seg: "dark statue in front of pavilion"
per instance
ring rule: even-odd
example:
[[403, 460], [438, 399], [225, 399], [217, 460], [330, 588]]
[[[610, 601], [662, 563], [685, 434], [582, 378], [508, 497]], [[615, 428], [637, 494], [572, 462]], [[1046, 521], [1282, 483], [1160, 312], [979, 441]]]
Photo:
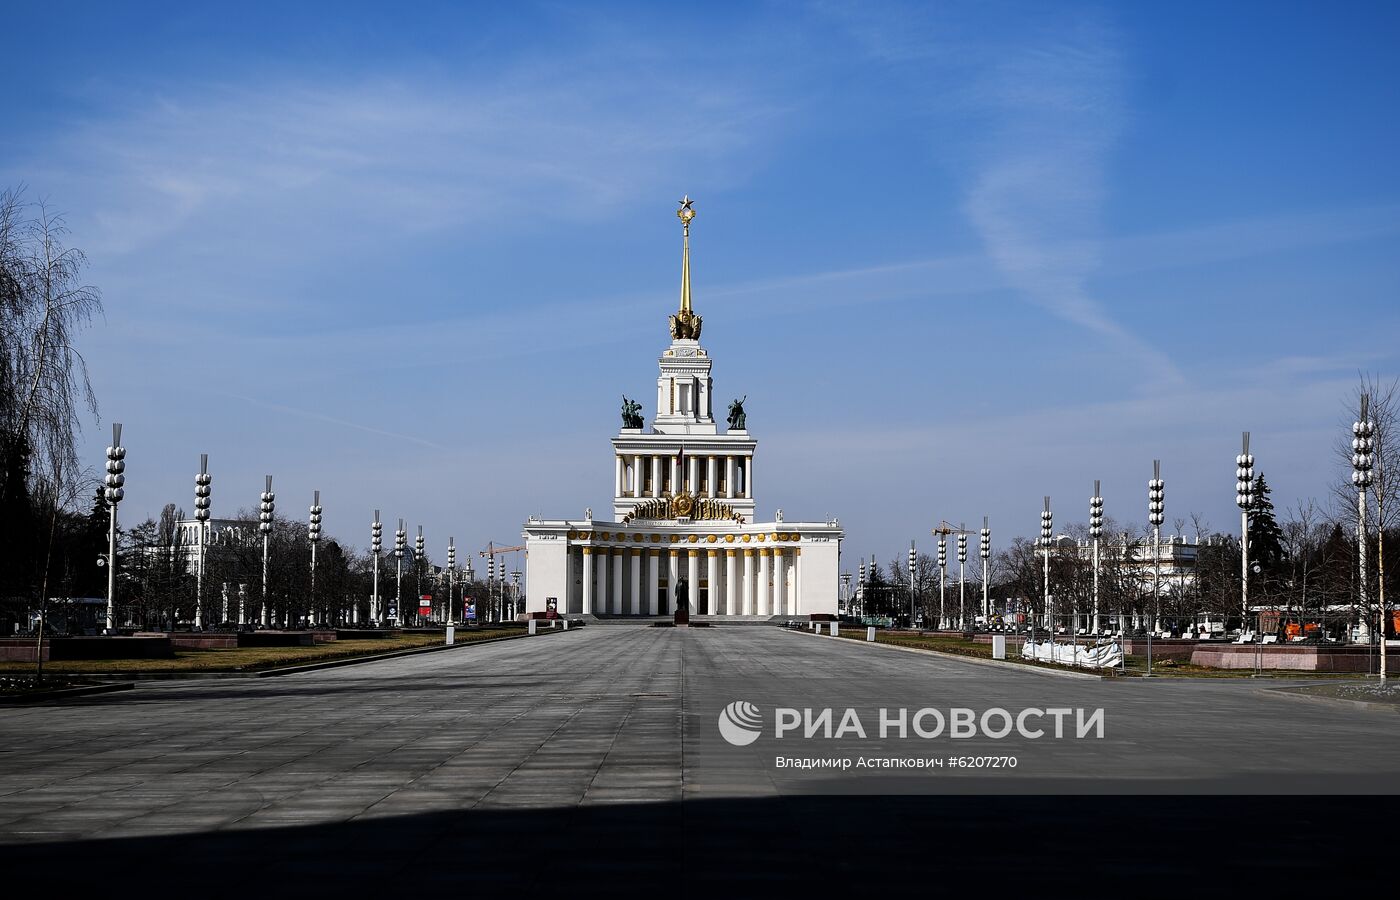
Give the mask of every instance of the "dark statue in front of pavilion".
[[684, 578], [678, 581], [675, 593], [675, 610], [673, 620], [675, 625], [688, 625], [690, 612], [689, 613], [688, 582]]

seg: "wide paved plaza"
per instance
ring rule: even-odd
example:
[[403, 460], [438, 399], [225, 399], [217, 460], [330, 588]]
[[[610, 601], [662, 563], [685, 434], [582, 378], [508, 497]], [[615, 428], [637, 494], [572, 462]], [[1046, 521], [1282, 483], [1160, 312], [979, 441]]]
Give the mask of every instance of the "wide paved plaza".
[[[1007, 669], [757, 626], [679, 629], [603, 624], [556, 634], [283, 677], [142, 683], [134, 691], [0, 712], [0, 859], [48, 862], [79, 857], [125, 870], [122, 860], [151, 860], [161, 866], [297, 867], [333, 879], [409, 878], [427, 883], [473, 873], [474, 884], [539, 886], [566, 871], [649, 880], [659, 883], [688, 867], [690, 886], [742, 869], [818, 877], [808, 866], [842, 867], [842, 848], [865, 854], [871, 829], [890, 836], [882, 845], [906, 860], [912, 847], [996, 838], [1022, 814], [1043, 825], [1034, 847], [1014, 843], [1013, 859], [1033, 859], [1069, 839], [1054, 823], [1079, 827], [1085, 860], [1121, 855], [1115, 824], [1167, 828], [1177, 836], [1225, 827], [1219, 817], [1238, 809], [1241, 838], [1282, 852], [1290, 841], [1314, 841], [1303, 867], [1329, 859], [1315, 837], [1327, 817], [1361, 806], [1332, 801], [1331, 813], [1307, 794], [1394, 793], [1400, 790], [1400, 716], [1276, 698], [1265, 691], [1278, 680], [1085, 680]], [[1048, 719], [1045, 737], [886, 737], [875, 734], [881, 708], [954, 710], [1103, 709], [1103, 736], [1055, 738]], [[773, 735], [772, 716], [777, 708], [855, 711], [868, 736]], [[761, 736], [742, 748], [724, 741], [716, 722], [731, 701], [750, 701], [765, 719]], [[1015, 757], [1015, 768], [962, 769], [948, 757]], [[935, 768], [882, 768], [885, 759], [944, 759]], [[1291, 818], [1292, 826], [1268, 836], [1260, 808]], [[1148, 855], [1167, 866], [1187, 844]], [[1224, 793], [1277, 794], [1249, 805]], [[810, 769], [777, 764], [778, 759], [814, 760]], [[63, 871], [79, 883], [97, 870]], [[742, 861], [721, 856], [744, 847]]]

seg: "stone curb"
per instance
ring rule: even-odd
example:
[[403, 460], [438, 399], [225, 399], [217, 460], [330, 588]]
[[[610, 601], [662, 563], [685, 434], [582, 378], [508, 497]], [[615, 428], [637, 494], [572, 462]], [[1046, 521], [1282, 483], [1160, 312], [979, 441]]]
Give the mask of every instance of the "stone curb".
[[61, 700], [88, 695], [106, 693], [133, 689], [135, 685], [129, 682], [122, 682], [63, 689], [22, 695], [12, 695], [0, 696], [0, 705], [34, 703], [49, 700]]
[[1344, 706], [1363, 711], [1400, 714], [1400, 704], [1392, 704], [1328, 697], [1302, 693], [1294, 689], [1282, 688], [1258, 690], [1261, 695], [1289, 700], [1336, 706]]
[[[886, 643], [861, 641], [853, 639], [837, 637], [836, 640], [849, 641], [863, 645], [881, 647], [886, 649], [930, 655], [950, 660], [972, 664], [1007, 669], [1040, 675], [1086, 680], [1105, 681], [1105, 676], [1070, 671], [1066, 671], [999, 660], [987, 660], [923, 648], [905, 647]], [[782, 629], [790, 633], [803, 634], [818, 638], [831, 636], [813, 633], [799, 629]]]

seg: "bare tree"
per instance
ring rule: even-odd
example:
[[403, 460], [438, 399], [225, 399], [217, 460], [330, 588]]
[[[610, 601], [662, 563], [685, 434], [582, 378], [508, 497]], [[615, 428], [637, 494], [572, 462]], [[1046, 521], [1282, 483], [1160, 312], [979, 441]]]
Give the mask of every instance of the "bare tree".
[[76, 441], [82, 407], [95, 416], [97, 407], [85, 363], [75, 344], [76, 332], [102, 310], [99, 291], [80, 281], [86, 258], [82, 251], [64, 245], [67, 229], [61, 216], [51, 213], [44, 201], [24, 203], [21, 190], [0, 192], [0, 427], [30, 458], [33, 472], [77, 474]]
[[67, 513], [84, 477], [75, 450], [82, 407], [96, 415], [96, 403], [82, 356], [75, 347], [76, 333], [101, 310], [99, 292], [79, 279], [86, 260], [80, 250], [63, 246], [66, 230], [61, 217], [51, 213], [43, 202], [26, 203], [21, 189], [0, 191], [0, 521], [0, 538], [15, 554], [0, 576], [0, 596], [39, 597], [41, 610], [46, 604], [59, 519]]
[[1388, 630], [1384, 554], [1385, 534], [1400, 526], [1400, 379], [1385, 381], [1369, 373], [1361, 373], [1354, 392], [1345, 405], [1346, 417], [1353, 421], [1361, 421], [1363, 397], [1367, 406], [1365, 418], [1373, 424], [1371, 482], [1365, 499], [1374, 506], [1374, 519], [1367, 513], [1366, 530], [1362, 530], [1358, 514], [1358, 489], [1352, 482], [1354, 446], [1350, 420], [1337, 443], [1337, 454], [1341, 465], [1334, 495], [1338, 504], [1338, 519], [1357, 523], [1358, 558], [1367, 558], [1366, 545], [1374, 534], [1375, 565], [1358, 584], [1365, 601], [1361, 613], [1368, 622], [1378, 617], [1382, 627], [1382, 646]]

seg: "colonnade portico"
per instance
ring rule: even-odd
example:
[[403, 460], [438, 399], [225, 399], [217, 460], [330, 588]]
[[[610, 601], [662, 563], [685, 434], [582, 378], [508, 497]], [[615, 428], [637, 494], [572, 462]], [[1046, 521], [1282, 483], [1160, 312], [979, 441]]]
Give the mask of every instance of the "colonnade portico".
[[738, 533], [693, 533], [681, 535], [652, 532], [571, 530], [567, 536], [568, 569], [576, 574], [574, 589], [558, 600], [560, 613], [609, 616], [669, 614], [675, 610], [677, 586], [687, 583], [689, 609], [693, 614], [760, 617], [801, 615], [799, 576], [802, 566], [802, 534], [795, 532], [772, 532], [759, 535]]
[[616, 454], [614, 496], [618, 499], [637, 499], [663, 497], [685, 492], [697, 497], [732, 500], [753, 500], [753, 453], [707, 453], [702, 456], [688, 456], [682, 468], [680, 456], [674, 452], [660, 453], [633, 453]]

